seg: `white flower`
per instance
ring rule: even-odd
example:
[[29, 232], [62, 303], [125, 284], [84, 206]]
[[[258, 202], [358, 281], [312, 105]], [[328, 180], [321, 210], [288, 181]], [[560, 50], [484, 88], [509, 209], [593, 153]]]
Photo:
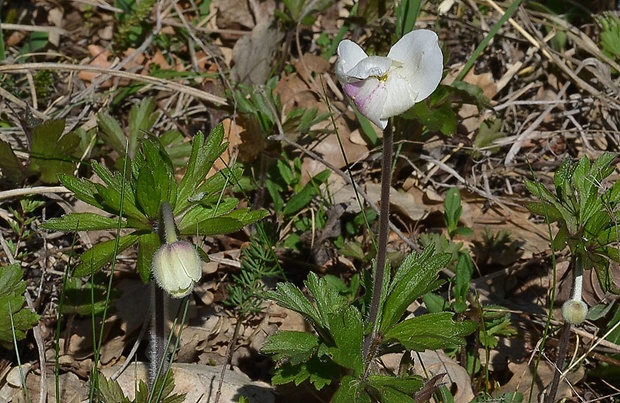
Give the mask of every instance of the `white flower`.
[[568, 322], [573, 325], [579, 325], [584, 322], [587, 316], [588, 312], [588, 306], [583, 301], [579, 300], [569, 299], [563, 304], [562, 309], [562, 314], [564, 319]]
[[163, 244], [154, 255], [152, 263], [152, 272], [159, 286], [175, 298], [181, 298], [189, 294], [192, 290], [196, 282], [200, 280], [202, 274], [201, 265], [201, 260], [194, 246], [188, 242], [184, 241], [176, 241], [171, 243]]
[[442, 77], [443, 69], [443, 56], [435, 33], [428, 30], [417, 30], [404, 35], [390, 50], [387, 57], [369, 56], [356, 44], [349, 40], [342, 41], [338, 47], [338, 61], [336, 67], [336, 73], [346, 95], [351, 98], [360, 112], [376, 125], [384, 129], [387, 125], [387, 119], [407, 111], [416, 103], [425, 99], [436, 89]]

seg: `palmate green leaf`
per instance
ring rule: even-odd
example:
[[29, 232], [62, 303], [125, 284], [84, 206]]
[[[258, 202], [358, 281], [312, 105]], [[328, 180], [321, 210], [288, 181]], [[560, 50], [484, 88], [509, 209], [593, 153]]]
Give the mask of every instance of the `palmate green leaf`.
[[42, 229], [67, 232], [97, 230], [103, 230], [121, 228], [126, 228], [126, 223], [121, 220], [119, 224], [119, 218], [112, 218], [92, 213], [71, 213], [58, 218], [51, 218], [41, 225]]
[[613, 172], [615, 168], [612, 164], [617, 157], [618, 157], [618, 153], [612, 152], [605, 152], [596, 158], [592, 164], [590, 172], [595, 177], [596, 181], [593, 181], [593, 185], [598, 188], [602, 180], [607, 177]]
[[216, 159], [226, 150], [228, 144], [222, 144], [224, 133], [223, 126], [220, 124], [211, 132], [206, 141], [203, 133], [199, 132], [194, 136], [191, 154], [188, 163], [187, 169], [178, 187], [178, 202], [177, 211], [183, 211], [189, 207], [191, 197], [207, 175]]
[[[452, 88], [455, 93], [467, 103], [474, 103], [480, 111], [491, 107], [491, 103], [488, 97], [485, 96], [481, 88], [477, 85], [468, 83], [464, 81], [460, 80], [455, 80], [448, 88]], [[439, 88], [443, 87], [440, 84]]]
[[620, 204], [620, 181], [616, 181], [601, 197], [601, 200], [604, 204], [606, 208], [614, 212], [616, 207]]
[[105, 209], [120, 215], [121, 211], [124, 216], [145, 222], [148, 221], [145, 215], [140, 211], [136, 205], [136, 201], [129, 185], [122, 194], [121, 191], [121, 187], [117, 188], [112, 186], [106, 187], [100, 184], [95, 183], [98, 195], [101, 199], [103, 205], [109, 207]]
[[363, 331], [363, 324], [361, 315], [357, 308], [350, 306], [344, 310], [329, 315], [329, 329], [336, 346], [329, 349], [330, 354], [334, 362], [346, 368], [353, 369], [353, 376], [361, 376], [364, 370], [362, 353]]
[[76, 198], [86, 203], [99, 208], [105, 211], [105, 207], [99, 202], [95, 196], [97, 193], [97, 188], [91, 181], [74, 177], [73, 175], [59, 174], [60, 182], [72, 192]]
[[524, 179], [524, 184], [530, 193], [548, 203], [550, 203], [552, 200], [555, 201], [555, 197], [538, 181], [532, 181], [528, 179]]
[[545, 217], [550, 222], [554, 222], [558, 221], [563, 218], [562, 214], [552, 205], [546, 203], [538, 202], [531, 202], [526, 205], [526, 207], [531, 213]]
[[[598, 280], [600, 285], [603, 292], [611, 292], [617, 295], [620, 294], [620, 290], [614, 286], [613, 281], [609, 272], [609, 262], [610, 261], [606, 260], [602, 262], [598, 262], [598, 264], [592, 265], [592, 263], [587, 263], [590, 267], [587, 268], [592, 268], [596, 271]], [[586, 267], [586, 263], [584, 262], [583, 266]]]
[[610, 246], [606, 246], [601, 248], [602, 253], [604, 253], [607, 257], [615, 262], [620, 263], [620, 251], [617, 247], [613, 246], [609, 247]]
[[138, 382], [138, 386], [133, 403], [149, 403], [149, 396], [148, 385], [143, 381], [145, 380], [141, 380]]
[[384, 333], [384, 339], [387, 341], [392, 340], [400, 342], [407, 350], [419, 351], [441, 349], [454, 345], [464, 345], [465, 341], [464, 337], [475, 331], [477, 324], [472, 321], [456, 322], [452, 320], [453, 313], [448, 312], [442, 312], [438, 313], [429, 313], [417, 317], [411, 318], [399, 323]]
[[369, 403], [373, 401], [366, 391], [364, 383], [358, 378], [350, 375], [345, 375], [340, 381], [339, 387], [332, 398], [332, 402], [337, 403], [348, 403], [352, 402], [359, 403]]
[[205, 206], [201, 204], [193, 207], [184, 214], [178, 224], [178, 228], [181, 232], [189, 228], [195, 230], [196, 226], [201, 222], [218, 217], [224, 216], [233, 211], [235, 207], [239, 204], [239, 200], [235, 198], [226, 198], [215, 205]]
[[185, 141], [185, 137], [178, 129], [173, 129], [167, 131], [160, 136], [159, 140], [166, 149], [169, 156], [175, 167], [185, 166], [187, 159], [191, 152], [191, 143]]
[[116, 247], [116, 239], [109, 240], [95, 245], [90, 249], [86, 251], [81, 255], [80, 260], [74, 271], [74, 276], [80, 277], [90, 275], [100, 270], [105, 265], [113, 261], [116, 255], [120, 253], [135, 243], [140, 235], [134, 234], [118, 237], [118, 247]]
[[276, 362], [288, 362], [293, 365], [300, 364], [309, 360], [317, 352], [319, 345], [319, 339], [314, 335], [307, 332], [285, 331], [280, 331], [271, 335], [261, 349], [261, 353], [272, 355]]
[[[188, 200], [192, 203], [199, 203], [203, 205], [210, 204], [215, 204], [222, 198], [222, 190], [226, 188], [229, 184], [234, 183], [243, 174], [243, 166], [237, 165], [229, 169], [225, 169], [206, 179], [195, 191]], [[175, 214], [179, 214], [183, 212], [177, 207], [175, 207]]]
[[[152, 171], [146, 169], [142, 169], [137, 177], [136, 194], [137, 203], [140, 208], [145, 214], [147, 218], [156, 219], [158, 216], [160, 206], [163, 192], [168, 193], [169, 189], [166, 182], [161, 186], [156, 182]], [[161, 188], [165, 186], [165, 190]]]
[[450, 104], [446, 103], [430, 108], [427, 102], [421, 102], [416, 104], [402, 115], [401, 116], [407, 119], [414, 119], [419, 121], [431, 131], [439, 131], [448, 136], [451, 136], [455, 134], [458, 123], [457, 115]]
[[275, 301], [281, 306], [292, 310], [300, 314], [314, 326], [326, 328], [327, 324], [322, 321], [321, 316], [316, 308], [301, 291], [300, 289], [291, 283], [286, 282], [284, 283], [278, 283], [275, 291], [271, 291], [267, 292], [267, 297]]
[[142, 280], [145, 284], [149, 282], [151, 277], [152, 259], [155, 253], [161, 245], [160, 237], [156, 233], [151, 232], [139, 236], [138, 243], [138, 249], [137, 270]]
[[568, 245], [569, 237], [568, 231], [566, 227], [561, 225], [555, 237], [552, 240], [551, 245], [554, 251], [561, 251]]
[[26, 282], [22, 280], [23, 274], [23, 270], [16, 264], [0, 268], [0, 318], [0, 345], [12, 349], [13, 347], [13, 336], [17, 340], [21, 340], [25, 338], [27, 331], [33, 327], [37, 323], [39, 316], [35, 313], [25, 306], [25, 298], [22, 296], [26, 288]]
[[[175, 386], [174, 375], [173, 371], [169, 371], [161, 375], [156, 379], [151, 398], [155, 397], [151, 401], [166, 403], [180, 403], [185, 402], [185, 398], [186, 394], [172, 394]], [[148, 403], [148, 401], [143, 403]]]
[[[573, 206], [571, 200], [567, 201], [565, 200], [561, 203], [558, 198], [539, 182], [530, 181], [526, 179], [524, 182], [529, 191], [549, 206], [553, 206], [565, 222], [568, 229], [571, 234], [575, 234], [578, 229], [577, 216], [575, 212], [575, 206]], [[551, 212], [553, 219], [558, 215], [553, 211]], [[540, 207], [539, 210], [543, 212], [542, 216], [546, 216], [544, 213], [544, 208]], [[537, 208], [536, 203], [531, 207]]]
[[289, 363], [285, 363], [274, 370], [274, 375], [272, 378], [272, 385], [280, 385], [292, 382], [297, 386], [308, 379], [317, 390], [321, 390], [324, 386], [329, 384], [335, 379], [340, 378], [340, 368], [330, 360], [314, 356], [308, 361], [295, 366]]
[[171, 160], [163, 147], [153, 139], [144, 141], [141, 149], [136, 156], [136, 160], [138, 160], [139, 172], [137, 177], [136, 192], [136, 198], [138, 204], [149, 219], [154, 220], [158, 218], [160, 207], [163, 202], [169, 202], [173, 207], [176, 202], [176, 183], [174, 179], [174, 172]]
[[66, 315], [95, 316], [104, 311], [109, 303], [109, 299], [118, 297], [121, 293], [117, 290], [112, 289], [110, 297], [108, 294], [107, 282], [100, 275], [85, 282], [79, 278], [75, 277], [68, 278], [63, 288], [64, 296], [61, 313]]
[[[599, 234], [611, 227], [616, 227], [615, 223], [612, 220], [610, 213], [603, 209], [599, 202], [601, 209], [597, 212], [592, 213], [589, 219], [585, 224], [584, 230], [585, 238], [589, 240], [599, 237]], [[618, 233], [616, 231], [616, 236]]]
[[127, 140], [122, 129], [116, 120], [104, 111], [97, 114], [97, 123], [100, 130], [98, 132], [108, 146], [112, 147], [115, 151], [121, 155], [125, 155], [127, 148]]
[[381, 331], [384, 332], [391, 328], [401, 317], [409, 305], [416, 299], [428, 291], [427, 289], [434, 281], [440, 269], [446, 266], [450, 261], [450, 254], [441, 254], [433, 255], [433, 247], [428, 247], [421, 255], [414, 253], [410, 254], [403, 262], [397, 271], [391, 283], [382, 311], [380, 327]]
[[199, 235], [208, 236], [232, 233], [242, 229], [245, 225], [244, 223], [234, 218], [223, 216], [225, 217], [218, 217], [205, 220], [197, 224], [193, 227], [188, 227], [179, 231], [181, 235]]
[[370, 375], [367, 380], [367, 384], [378, 392], [381, 397], [381, 401], [393, 403], [413, 403], [416, 401], [413, 397], [415, 392], [419, 391], [424, 386], [424, 382], [422, 378], [418, 376], [412, 376], [402, 377], [378, 375]]
[[[584, 155], [577, 163], [575, 166], [569, 181], [572, 184], [576, 191], [576, 195], [579, 201], [579, 210], [583, 215], [587, 208], [587, 201], [592, 197], [592, 190], [594, 190], [594, 195], [596, 195], [597, 189], [594, 185], [590, 170], [590, 161], [587, 156]], [[582, 220], [583, 224], [587, 220]]]
[[152, 98], [148, 97], [143, 99], [138, 103], [133, 105], [130, 111], [129, 118], [129, 134], [128, 145], [129, 155], [134, 156], [138, 148], [138, 140], [144, 136], [144, 134], [150, 131], [158, 116], [154, 112], [156, 105]]
[[116, 380], [112, 379], [108, 379], [100, 373], [98, 379], [98, 389], [99, 393], [98, 396], [102, 403], [131, 403], [131, 400], [126, 397], [119, 384]]
[[314, 299], [321, 319], [320, 324], [322, 328], [329, 329], [329, 324], [331, 321], [331, 314], [336, 313], [341, 314], [343, 310], [348, 304], [346, 298], [339, 293], [338, 289], [332, 286], [326, 279], [317, 277], [316, 273], [310, 272], [307, 279], [304, 282], [310, 294]]
[[30, 164], [28, 168], [31, 173], [35, 173], [40, 170], [40, 177], [43, 182], [50, 183], [57, 183], [59, 174], [63, 173], [70, 174], [75, 168], [75, 163], [69, 158], [80, 143], [80, 139], [78, 135], [72, 132], [62, 135], [65, 127], [65, 123], [64, 119], [47, 121], [36, 127], [33, 131], [30, 151], [31, 155]]
[[[554, 175], [554, 186], [556, 190], [557, 196], [560, 200], [565, 199], [568, 195], [565, 190], [566, 184], [570, 182], [573, 174], [574, 166], [571, 159], [568, 158], [563, 161], [561, 166], [557, 169]], [[541, 197], [537, 193], [533, 192], [526, 182], [529, 191], [536, 196]], [[539, 186], [543, 186], [540, 183], [536, 182]]]
[[113, 172], [105, 166], [95, 161], [90, 165], [95, 173], [107, 186], [119, 189], [123, 186], [124, 182], [119, 172]]
[[253, 210], [249, 209], [243, 209], [235, 210], [225, 215], [205, 220], [193, 226], [189, 226], [183, 229], [179, 228], [180, 234], [185, 235], [195, 235], [193, 234], [207, 236], [232, 233], [240, 230], [245, 227], [245, 226], [256, 222], [268, 215], [268, 212], [264, 210]]

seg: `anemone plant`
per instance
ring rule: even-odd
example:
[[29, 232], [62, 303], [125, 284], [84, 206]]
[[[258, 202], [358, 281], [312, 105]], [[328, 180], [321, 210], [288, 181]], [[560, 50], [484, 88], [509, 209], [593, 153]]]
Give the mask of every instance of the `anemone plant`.
[[547, 221], [557, 223], [558, 231], [550, 241], [554, 252], [569, 249], [574, 282], [572, 296], [562, 306], [562, 314], [565, 322], [558, 352], [557, 369], [546, 401], [554, 401], [570, 335], [570, 327], [584, 322], [588, 313], [588, 308], [582, 298], [583, 270], [595, 270], [602, 289], [606, 292], [620, 293], [612, 282], [610, 272], [610, 261], [620, 262], [620, 253], [617, 247], [620, 236], [617, 223], [620, 218], [620, 211], [617, 207], [620, 202], [620, 181], [606, 188], [602, 182], [616, 169], [612, 164], [618, 154], [607, 152], [598, 157], [592, 164], [586, 155], [577, 162], [567, 158], [554, 175], [555, 194], [539, 182], [526, 180], [525, 185], [532, 194], [541, 200], [528, 204], [527, 208], [532, 212], [546, 217]]

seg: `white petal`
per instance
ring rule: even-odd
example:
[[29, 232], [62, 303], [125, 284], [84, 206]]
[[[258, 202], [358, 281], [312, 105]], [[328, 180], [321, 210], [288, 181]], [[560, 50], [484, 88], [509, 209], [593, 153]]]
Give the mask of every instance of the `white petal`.
[[365, 79], [369, 77], [382, 77], [388, 72], [392, 64], [392, 60], [386, 57], [371, 56], [364, 59], [347, 72], [347, 76], [357, 79]]
[[385, 86], [387, 95], [385, 102], [382, 106], [381, 118], [384, 119], [401, 114], [411, 108], [416, 102], [416, 94], [411, 94], [408, 81], [399, 76], [396, 72], [390, 71], [387, 79], [385, 82]]
[[341, 83], [347, 82], [346, 77], [348, 72], [361, 61], [367, 57], [367, 55], [359, 45], [349, 40], [344, 40], [340, 42], [337, 51], [338, 55], [338, 59], [336, 67], [336, 73], [338, 78]]
[[388, 57], [400, 63], [401, 67], [393, 71], [406, 81], [409, 94], [414, 100], [414, 102], [419, 102], [428, 97], [437, 87], [441, 79], [443, 71], [443, 56], [440, 48], [438, 44], [438, 37], [433, 31], [427, 30], [417, 30], [409, 33], [402, 37], [390, 50]]
[[371, 77], [366, 80], [344, 84], [343, 88], [344, 92], [352, 99], [360, 113], [364, 115], [377, 126], [383, 129], [387, 126], [387, 119], [382, 118], [383, 107], [388, 97], [387, 89], [384, 83], [374, 77]]

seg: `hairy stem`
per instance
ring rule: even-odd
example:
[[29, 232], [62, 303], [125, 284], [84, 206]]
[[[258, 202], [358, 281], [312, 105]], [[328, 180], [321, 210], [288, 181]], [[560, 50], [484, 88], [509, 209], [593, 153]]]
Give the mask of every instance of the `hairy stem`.
[[[167, 314], [168, 308], [167, 300], [168, 296], [161, 288], [157, 286], [155, 281], [151, 281], [152, 292], [151, 311], [151, 320], [149, 358], [149, 383], [152, 388], [155, 384], [156, 380], [159, 375], [166, 372], [168, 368], [167, 351]], [[159, 234], [163, 243], [172, 243], [178, 240], [176, 232], [176, 228], [171, 207], [168, 202], [162, 202], [161, 207], [159, 226]]]
[[[554, 403], [559, 385], [560, 377], [562, 373], [569, 342], [570, 342], [571, 324], [567, 321], [565, 321], [562, 331], [556, 362], [556, 366], [553, 378], [546, 401], [549, 403]], [[577, 257], [572, 258], [572, 264], [574, 279], [574, 284], [571, 300], [582, 301], [583, 274], [583, 270], [581, 260]]]
[[152, 296], [151, 323], [149, 357], [149, 386], [152, 388], [155, 384], [157, 377], [161, 374], [166, 372], [168, 364], [167, 349], [167, 317], [166, 313], [168, 308], [166, 301], [167, 296], [163, 290], [157, 286], [155, 282], [151, 280]]
[[375, 354], [373, 350], [371, 354], [371, 346], [377, 344], [372, 342], [377, 336], [377, 320], [380, 306], [382, 286], [385, 272], [389, 226], [389, 200], [391, 184], [391, 168], [392, 158], [393, 136], [391, 124], [389, 124], [384, 131], [383, 140], [383, 154], [381, 176], [381, 191], [380, 200], [378, 248], [377, 254], [375, 275], [373, 281], [373, 292], [368, 320], [372, 325], [372, 332], [365, 336], [363, 348], [363, 355], [365, 362], [365, 367], [368, 368]]

